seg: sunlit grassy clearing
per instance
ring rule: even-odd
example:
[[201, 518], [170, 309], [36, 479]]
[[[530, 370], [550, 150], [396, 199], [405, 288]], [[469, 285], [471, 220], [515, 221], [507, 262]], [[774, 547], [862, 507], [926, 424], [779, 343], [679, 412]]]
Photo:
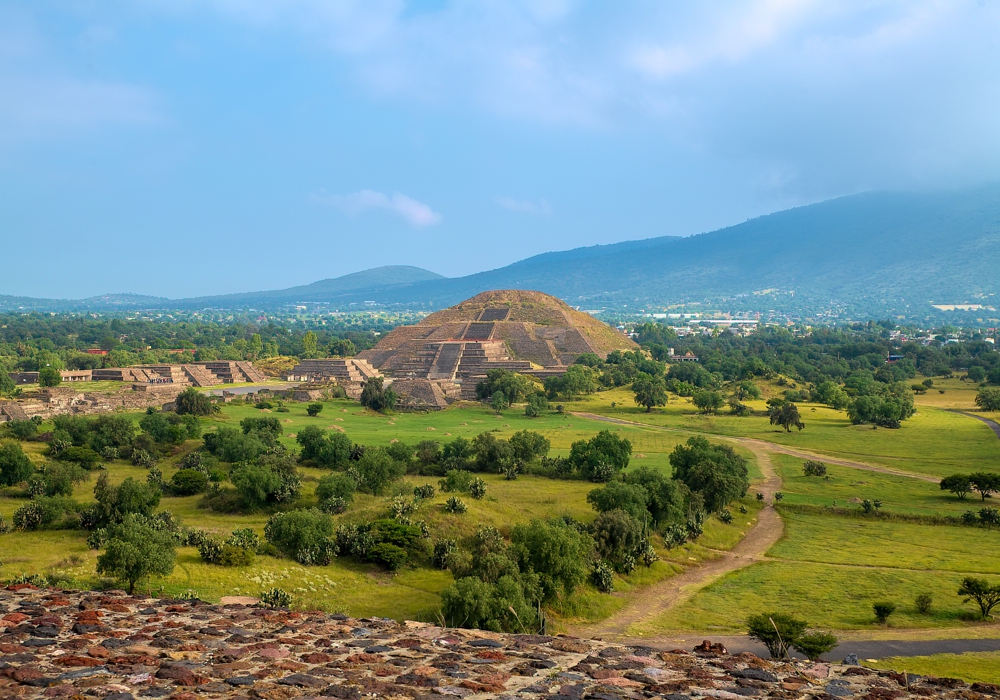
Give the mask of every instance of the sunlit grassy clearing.
[[939, 677], [958, 678], [971, 682], [997, 683], [1000, 679], [1000, 652], [972, 652], [960, 654], [943, 654], [913, 657], [891, 657], [871, 662], [865, 661], [864, 665], [870, 668], [903, 672], [920, 675], [931, 675]]
[[[763, 402], [749, 402], [759, 415], [741, 418], [723, 414], [712, 416], [699, 415], [690, 400], [672, 396], [669, 405], [648, 414], [631, 403], [631, 392], [619, 389], [589, 396], [579, 401], [566, 404], [567, 410], [597, 413], [653, 425], [685, 431], [754, 438], [824, 454], [907, 471], [942, 476], [961, 471], [1000, 470], [1000, 441], [989, 427], [974, 418], [926, 406], [896, 430], [851, 425], [845, 413], [817, 404], [801, 403], [799, 407], [806, 427], [803, 431], [786, 432], [769, 424]], [[613, 410], [610, 405], [613, 400], [617, 405]]]

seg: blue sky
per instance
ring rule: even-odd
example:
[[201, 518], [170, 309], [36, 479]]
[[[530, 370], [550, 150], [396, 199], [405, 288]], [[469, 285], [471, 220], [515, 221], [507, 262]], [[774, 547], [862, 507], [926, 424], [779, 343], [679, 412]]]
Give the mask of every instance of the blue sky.
[[704, 3], [677, 2], [310, 0], [0, 0], [0, 258], [0, 294], [77, 298], [110, 291], [179, 297], [292, 286], [383, 264], [414, 264], [451, 276], [497, 267], [540, 252], [661, 235], [691, 235], [783, 208], [865, 190], [949, 188], [1000, 180], [1000, 0], [756, 0]]

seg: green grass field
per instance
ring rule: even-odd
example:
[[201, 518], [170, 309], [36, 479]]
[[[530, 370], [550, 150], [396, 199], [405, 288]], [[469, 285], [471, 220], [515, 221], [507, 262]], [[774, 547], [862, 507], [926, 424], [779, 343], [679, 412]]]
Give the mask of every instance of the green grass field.
[[891, 657], [875, 661], [866, 661], [863, 665], [876, 669], [892, 670], [920, 675], [929, 675], [948, 678], [961, 678], [969, 682], [997, 683], [1000, 678], [1000, 652], [974, 652], [959, 654], [942, 654], [918, 657]]
[[752, 438], [903, 471], [939, 476], [982, 469], [1000, 471], [1000, 441], [988, 426], [973, 418], [928, 405], [918, 406], [918, 413], [894, 430], [851, 425], [845, 413], [818, 404], [800, 403], [799, 407], [806, 429], [789, 433], [769, 424], [763, 400], [748, 402], [759, 415], [741, 418], [726, 414], [700, 415], [689, 399], [671, 396], [668, 405], [649, 413], [634, 405], [631, 392], [624, 388], [591, 395], [565, 404], [567, 411], [595, 413], [680, 431], [684, 434], [699, 433]]

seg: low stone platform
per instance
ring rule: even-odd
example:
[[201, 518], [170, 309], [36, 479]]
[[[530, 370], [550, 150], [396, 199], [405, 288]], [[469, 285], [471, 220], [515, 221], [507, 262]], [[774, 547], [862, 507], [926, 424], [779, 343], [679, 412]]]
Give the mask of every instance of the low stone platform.
[[259, 609], [241, 604], [213, 605], [204, 602], [131, 597], [122, 592], [73, 592], [14, 586], [0, 593], [0, 698], [103, 698], [107, 700], [228, 698], [282, 700], [299, 697], [363, 698], [543, 698], [558, 700], [667, 698], [681, 700], [697, 697], [737, 700], [750, 697], [891, 700], [920, 696], [975, 700], [1000, 694], [1000, 686], [869, 671], [856, 666], [769, 662], [747, 653], [730, 655], [718, 647], [669, 652], [559, 636], [507, 635], [380, 619], [355, 619], [316, 612]]

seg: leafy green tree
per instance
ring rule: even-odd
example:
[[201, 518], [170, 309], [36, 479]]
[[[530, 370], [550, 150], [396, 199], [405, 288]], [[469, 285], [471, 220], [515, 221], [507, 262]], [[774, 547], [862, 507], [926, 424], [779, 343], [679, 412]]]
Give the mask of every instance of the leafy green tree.
[[525, 409], [525, 416], [532, 418], [539, 417], [544, 411], [548, 410], [549, 406], [548, 400], [546, 396], [542, 394], [532, 394], [527, 397], [527, 403]]
[[39, 371], [39, 385], [42, 387], [55, 387], [60, 385], [62, 381], [60, 370], [49, 366], [43, 367]]
[[1000, 585], [991, 585], [985, 578], [964, 577], [957, 594], [966, 597], [963, 603], [967, 603], [972, 599], [980, 608], [982, 619], [987, 619], [995, 606], [1000, 603]]
[[752, 380], [743, 380], [736, 384], [733, 391], [733, 397], [739, 402], [755, 399], [759, 399], [761, 395], [758, 387]]
[[497, 391], [492, 396], [490, 403], [492, 409], [496, 415], [500, 415], [511, 405], [506, 395], [501, 391]]
[[632, 451], [631, 442], [626, 438], [622, 438], [608, 430], [603, 430], [588, 441], [579, 441], [572, 443], [567, 462], [572, 468], [579, 471], [584, 478], [598, 482], [607, 482], [628, 466]]
[[175, 400], [175, 412], [182, 415], [187, 414], [197, 416], [206, 416], [211, 415], [214, 411], [215, 407], [208, 395], [198, 391], [194, 387], [189, 387], [179, 394]]
[[586, 565], [592, 544], [587, 537], [563, 521], [549, 521], [533, 520], [528, 523], [516, 525], [511, 532], [511, 555], [521, 571], [537, 575], [543, 603], [555, 601], [560, 592], [567, 597], [584, 581], [587, 573]]
[[240, 495], [245, 509], [254, 510], [272, 504], [292, 501], [297, 497], [301, 488], [301, 478], [295, 466], [294, 458], [286, 453], [271, 453], [258, 458], [255, 462], [241, 463], [230, 471], [230, 479]]
[[269, 518], [265, 528], [265, 539], [283, 553], [303, 563], [328, 563], [331, 558], [337, 554], [337, 546], [334, 540], [334, 525], [331, 517], [317, 509], [298, 509], [274, 514]]
[[636, 484], [630, 484], [615, 481], [609, 483], [605, 486], [591, 490], [587, 495], [587, 500], [597, 512], [607, 512], [613, 510], [621, 510], [629, 514], [637, 521], [641, 523], [651, 519], [647, 507], [649, 499], [649, 494], [643, 486]]
[[595, 520], [593, 527], [595, 548], [600, 557], [612, 563], [617, 570], [622, 570], [626, 559], [634, 554], [643, 541], [643, 525], [624, 510], [611, 510], [599, 514]]
[[830, 633], [818, 632], [812, 633], [805, 633], [796, 638], [792, 643], [793, 648], [806, 656], [809, 660], [814, 662], [819, 660], [822, 654], [832, 651], [837, 645], [838, 641], [836, 637]]
[[136, 583], [150, 576], [168, 576], [173, 570], [175, 562], [175, 546], [173, 538], [169, 533], [154, 527], [148, 518], [136, 513], [130, 513], [119, 522], [111, 525], [108, 529], [105, 551], [97, 558], [97, 573], [110, 575], [127, 584], [129, 594], [134, 594]]
[[34, 468], [31, 462], [18, 443], [11, 441], [0, 443], [0, 486], [12, 486], [25, 481], [34, 473]]
[[939, 485], [941, 490], [946, 490], [958, 496], [961, 500], [965, 500], [968, 495], [973, 489], [971, 476], [967, 474], [954, 474], [942, 479]]
[[981, 366], [976, 365], [968, 367], [966, 378], [970, 381], [977, 383], [983, 382], [986, 378], [986, 370]]
[[302, 339], [302, 358], [313, 358], [318, 357], [318, 339], [316, 333], [310, 330], [305, 333]]
[[0, 396], [11, 396], [16, 392], [17, 387], [14, 381], [9, 374], [4, 368], [0, 367]]
[[442, 614], [448, 626], [484, 629], [499, 632], [512, 632], [531, 633], [537, 631], [537, 618], [535, 609], [526, 596], [524, 586], [517, 576], [505, 575], [493, 583], [471, 576], [461, 578], [442, 592]]
[[788, 650], [806, 629], [806, 623], [790, 615], [778, 612], [751, 615], [747, 620], [748, 636], [762, 642], [768, 650], [772, 659], [781, 659], [788, 658]]
[[659, 527], [672, 522], [682, 522], [686, 515], [686, 503], [685, 493], [687, 489], [682, 483], [666, 477], [659, 471], [649, 467], [644, 466], [629, 471], [624, 474], [624, 480], [626, 484], [643, 487], [647, 494], [647, 509], [651, 517], [654, 526]]
[[363, 406], [377, 412], [383, 413], [394, 408], [398, 398], [396, 392], [390, 387], [383, 387], [384, 380], [381, 376], [368, 378], [363, 386], [360, 401]]
[[890, 601], [881, 601], [873, 604], [873, 611], [879, 624], [887, 624], [889, 617], [894, 613], [897, 608], [896, 604]]
[[808, 476], [823, 477], [827, 475], [827, 468], [824, 463], [814, 460], [808, 460], [803, 463], [803, 475]]
[[332, 498], [341, 498], [349, 505], [353, 498], [354, 494], [357, 489], [357, 484], [348, 475], [340, 473], [335, 473], [320, 478], [316, 491], [316, 497], [321, 504], [326, 501]]
[[975, 399], [976, 404], [984, 411], [1000, 411], [1000, 388], [984, 388], [979, 390]]
[[350, 339], [335, 339], [329, 347], [329, 355], [337, 357], [350, 357], [356, 355], [358, 351], [356, 346]]
[[632, 384], [635, 403], [646, 408], [647, 413], [651, 412], [654, 407], [666, 405], [668, 400], [665, 380], [660, 376], [653, 376], [643, 373], [638, 373]]
[[297, 433], [296, 440], [301, 447], [300, 456], [300, 461], [312, 460], [318, 467], [330, 469], [341, 469], [347, 467], [350, 461], [352, 446], [351, 440], [344, 433], [336, 432], [328, 433], [317, 426], [307, 426]]
[[508, 442], [513, 458], [522, 463], [527, 464], [544, 457], [548, 454], [550, 447], [550, 441], [538, 432], [526, 430], [516, 431], [509, 439]]
[[194, 469], [181, 469], [174, 473], [170, 481], [170, 490], [179, 495], [184, 496], [191, 495], [203, 492], [207, 488], [208, 482], [208, 477], [203, 473]]
[[720, 511], [730, 502], [745, 495], [749, 486], [748, 470], [746, 460], [735, 452], [731, 446], [710, 443], [705, 437], [698, 436], [689, 438], [685, 444], [676, 446], [669, 458], [673, 470], [672, 477], [684, 483], [691, 491], [700, 493], [703, 497], [706, 509], [710, 512]]
[[702, 413], [709, 414], [714, 414], [725, 404], [725, 400], [720, 392], [708, 390], [695, 391], [692, 399], [693, 403]]
[[161, 496], [159, 489], [149, 484], [136, 481], [131, 477], [126, 478], [121, 484], [114, 486], [110, 482], [106, 471], [99, 475], [94, 491], [96, 503], [81, 514], [81, 520], [88, 529], [95, 529], [123, 522], [126, 516], [134, 514], [150, 518], [159, 504]]
[[981, 495], [981, 499], [985, 502], [986, 497], [993, 493], [1000, 492], [1000, 474], [984, 472], [977, 472], [969, 475], [969, 480], [973, 489]]
[[813, 393], [814, 400], [829, 406], [837, 410], [843, 410], [849, 405], [850, 399], [846, 392], [837, 383], [830, 380], [825, 380], [818, 385]]
[[481, 400], [492, 399], [497, 392], [501, 392], [511, 404], [520, 403], [530, 394], [534, 391], [535, 383], [527, 377], [518, 373], [502, 369], [489, 369], [485, 378], [476, 385], [477, 397]]
[[393, 459], [383, 447], [367, 447], [361, 457], [350, 469], [348, 473], [357, 482], [359, 491], [376, 495], [383, 495], [392, 483], [404, 475], [406, 469], [405, 465]]
[[768, 403], [769, 405], [768, 412], [770, 424], [775, 425], [779, 425], [789, 432], [793, 426], [800, 430], [804, 429], [805, 425], [801, 418], [797, 406], [790, 401], [770, 399]]

